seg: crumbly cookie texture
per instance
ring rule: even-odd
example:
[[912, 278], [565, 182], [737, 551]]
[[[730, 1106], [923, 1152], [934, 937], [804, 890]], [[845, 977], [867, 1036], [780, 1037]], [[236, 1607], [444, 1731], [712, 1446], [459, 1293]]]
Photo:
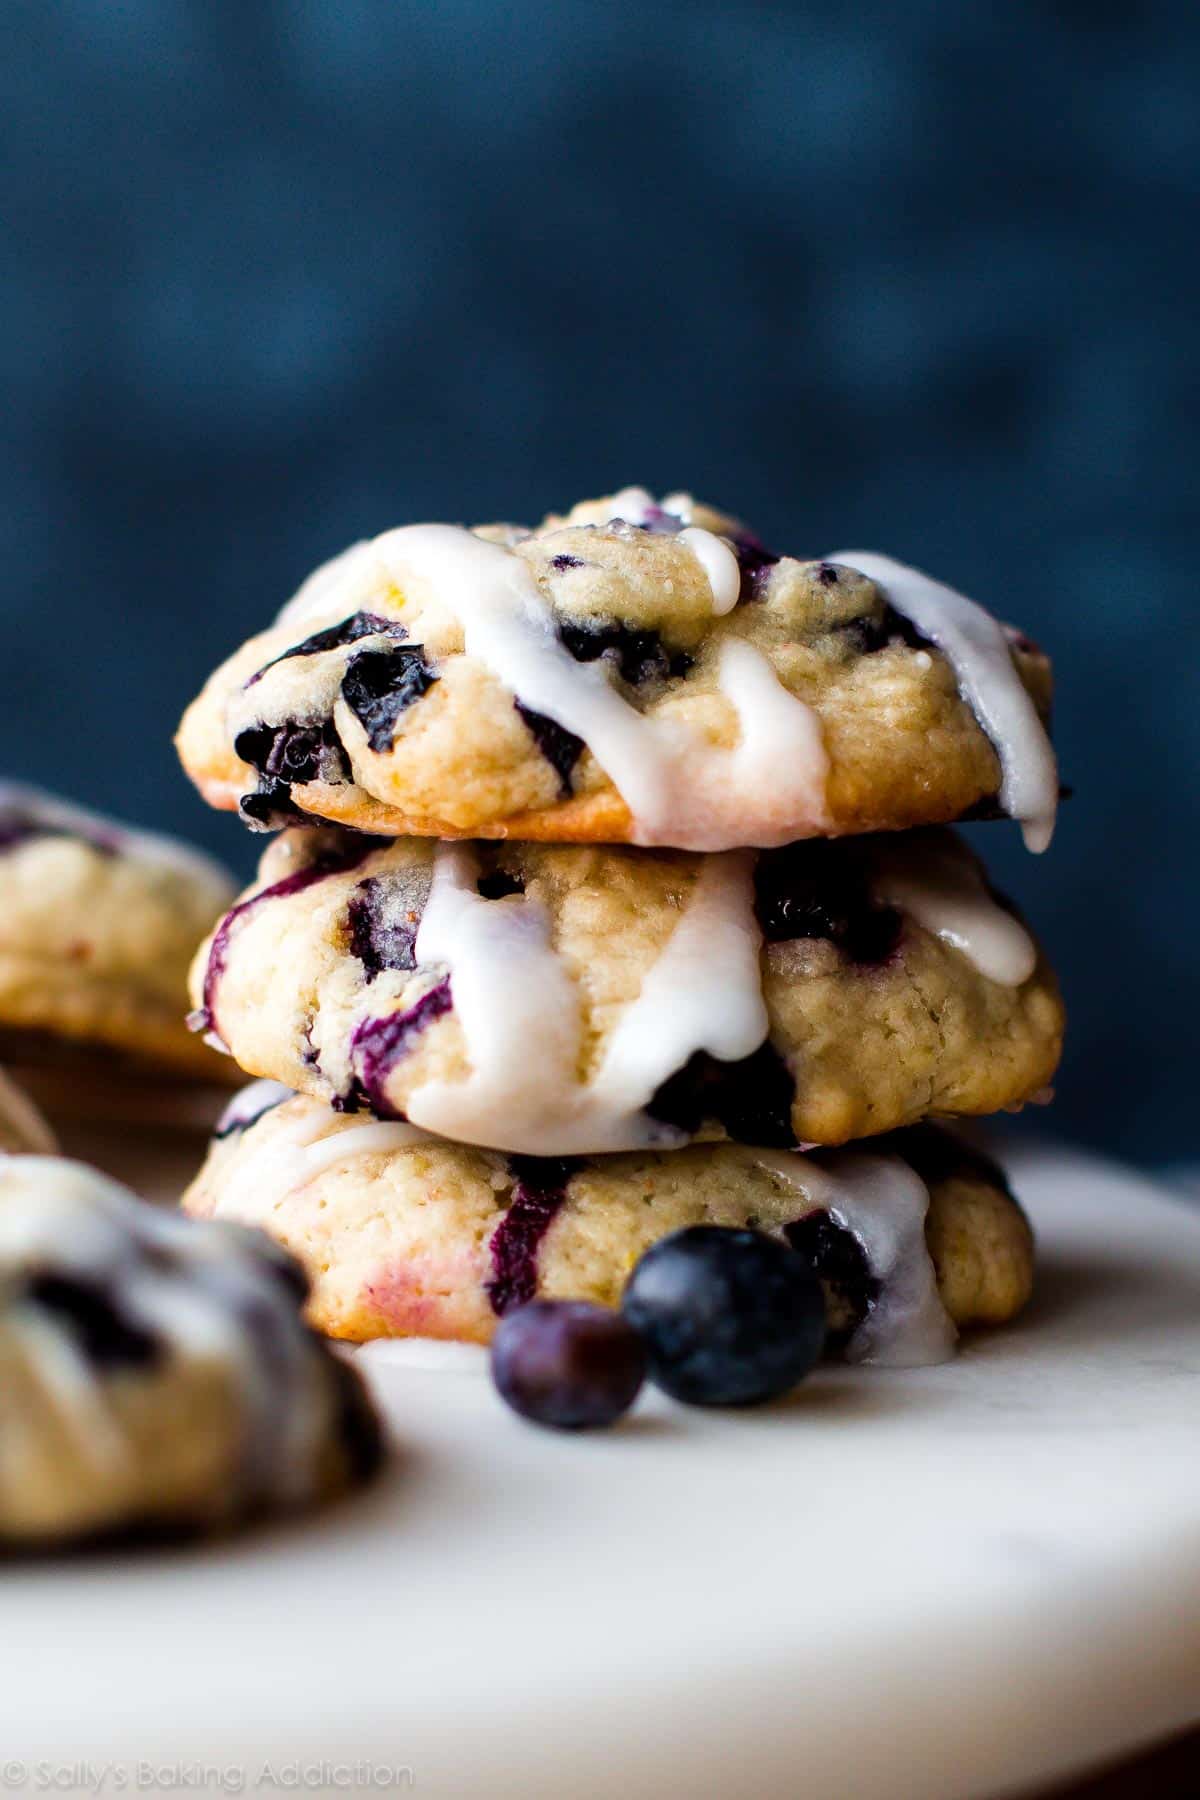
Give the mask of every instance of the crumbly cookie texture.
[[1019, 1105], [1044, 1089], [1059, 1059], [1064, 1017], [1054, 977], [1021, 923], [988, 889], [980, 866], [953, 833], [937, 831], [711, 855], [634, 849], [482, 843], [464, 847], [298, 829], [272, 841], [255, 883], [197, 954], [191, 975], [196, 1024], [220, 1036], [246, 1073], [272, 1077], [341, 1109], [403, 1119], [468, 1143], [539, 1155], [674, 1147], [696, 1136], [729, 1136], [756, 1144], [842, 1143], [941, 1114], [982, 1114]]
[[301, 1269], [268, 1238], [233, 1225], [205, 1225], [150, 1207], [90, 1168], [58, 1158], [10, 1156], [0, 1164], [0, 1544], [49, 1546], [125, 1532], [218, 1530], [264, 1510], [290, 1510], [328, 1498], [368, 1476], [380, 1458], [379, 1429], [360, 1381], [301, 1319], [307, 1288]]
[[1019, 736], [1041, 740], [1050, 700], [1050, 664], [1034, 645], [975, 610], [975, 632], [991, 633], [989, 682], [1008, 690], [998, 711], [971, 696], [976, 663], [948, 654], [895, 609], [882, 587], [850, 566], [771, 555], [737, 522], [678, 494], [658, 505], [637, 489], [548, 518], [539, 529], [422, 527], [386, 533], [318, 569], [270, 628], [250, 640], [215, 673], [183, 719], [176, 743], [186, 770], [209, 801], [267, 829], [306, 815], [376, 833], [671, 845], [703, 850], [940, 823], [999, 806], [1008, 725], [988, 735], [988, 719], [1028, 713]]
[[182, 844], [119, 825], [29, 788], [0, 783], [0, 1036], [10, 1061], [39, 1060], [74, 1046], [97, 1046], [134, 1060], [142, 1072], [188, 1078], [228, 1079], [222, 1063], [185, 1028], [187, 968], [197, 944], [232, 898], [234, 884], [219, 866]]
[[52, 1131], [35, 1104], [4, 1072], [0, 1069], [0, 1153], [33, 1153], [45, 1155], [56, 1153], [57, 1145]]
[[924, 1126], [850, 1151], [799, 1153], [723, 1144], [587, 1159], [510, 1158], [426, 1137], [409, 1126], [340, 1118], [319, 1102], [264, 1085], [248, 1090], [239, 1117], [226, 1125], [183, 1203], [191, 1214], [258, 1224], [306, 1266], [313, 1282], [308, 1316], [320, 1329], [346, 1340], [415, 1336], [487, 1342], [500, 1315], [533, 1297], [583, 1298], [615, 1307], [635, 1261], [654, 1241], [675, 1230], [699, 1223], [754, 1227], [784, 1237], [812, 1258], [826, 1286], [832, 1349], [866, 1360], [928, 1360], [949, 1350], [955, 1327], [1002, 1323], [1020, 1310], [1032, 1289], [1033, 1247], [1029, 1226], [996, 1166], [943, 1131]]

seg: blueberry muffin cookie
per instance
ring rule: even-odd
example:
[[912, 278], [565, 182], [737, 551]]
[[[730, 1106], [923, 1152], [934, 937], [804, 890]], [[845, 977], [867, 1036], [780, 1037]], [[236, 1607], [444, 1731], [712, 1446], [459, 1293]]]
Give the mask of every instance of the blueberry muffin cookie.
[[0, 1154], [22, 1153], [55, 1154], [57, 1147], [53, 1133], [32, 1100], [0, 1069]]
[[149, 1207], [95, 1171], [62, 1159], [15, 1155], [0, 1162], [0, 1545], [46, 1546], [126, 1531], [217, 1530], [253, 1513], [302, 1507], [339, 1493], [372, 1472], [381, 1455], [378, 1426], [357, 1377], [301, 1319], [306, 1284], [300, 1268], [264, 1235], [231, 1225], [204, 1225]]
[[1054, 978], [1025, 927], [989, 889], [979, 863], [951, 831], [930, 831], [705, 855], [676, 851], [379, 838], [333, 831], [291, 830], [271, 842], [256, 882], [199, 951], [191, 974], [196, 1023], [224, 1043], [247, 1073], [272, 1077], [346, 1111], [366, 1110], [469, 1143], [541, 1156], [677, 1147], [698, 1134], [772, 1145], [836, 1144], [914, 1122], [931, 1113], [980, 1114], [1018, 1105], [1042, 1091], [1059, 1059], [1063, 1016]]
[[1021, 820], [1032, 848], [1049, 842], [1059, 784], [1045, 726], [1050, 696], [1050, 665], [1035, 645], [953, 590], [878, 554], [850, 552], [816, 561], [774, 556], [736, 522], [677, 493], [656, 504], [644, 490], [632, 489], [546, 520], [540, 528], [412, 526], [357, 545], [316, 572], [266, 631], [254, 637], [216, 672], [184, 717], [177, 741], [183, 764], [207, 799], [265, 828], [309, 816], [376, 833], [670, 846], [705, 851], [936, 823], [999, 809]]
[[232, 898], [233, 883], [215, 863], [180, 843], [116, 824], [29, 788], [0, 783], [0, 1042], [10, 1063], [57, 1059], [71, 1046], [101, 1046], [159, 1074], [224, 1080], [223, 1064], [185, 1028], [187, 968], [197, 944]]
[[812, 1259], [825, 1283], [832, 1348], [854, 1360], [905, 1363], [939, 1360], [949, 1353], [957, 1328], [1004, 1322], [1019, 1310], [1031, 1291], [1033, 1255], [1030, 1230], [999, 1169], [944, 1131], [924, 1126], [848, 1150], [805, 1153], [728, 1144], [696, 1145], [668, 1154], [649, 1151], [598, 1158], [512, 1158], [431, 1138], [410, 1125], [339, 1117], [320, 1102], [263, 1083], [250, 1088], [224, 1124], [183, 1204], [194, 1215], [258, 1224], [306, 1266], [313, 1284], [308, 1317], [322, 1330], [349, 1340], [412, 1336], [487, 1342], [498, 1316], [535, 1297], [587, 1299], [615, 1307], [637, 1258], [658, 1238], [688, 1225], [752, 1226], [783, 1237]]

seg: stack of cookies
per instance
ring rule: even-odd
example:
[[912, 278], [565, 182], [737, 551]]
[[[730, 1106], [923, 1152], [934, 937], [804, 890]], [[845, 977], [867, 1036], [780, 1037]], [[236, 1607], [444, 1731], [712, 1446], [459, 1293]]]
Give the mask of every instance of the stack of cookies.
[[258, 1080], [232, 1104], [186, 1202], [190, 1211], [260, 1225], [307, 1267], [312, 1322], [344, 1340], [412, 1336], [487, 1342], [501, 1316], [537, 1296], [619, 1303], [629, 1272], [648, 1246], [685, 1225], [751, 1226], [790, 1242], [824, 1282], [830, 1343], [852, 1359], [914, 1363], [946, 1355], [958, 1328], [1010, 1318], [1031, 1289], [1032, 1238], [999, 1168], [929, 1119], [988, 1113], [1045, 1097], [1060, 1053], [1063, 1018], [1055, 980], [1034, 941], [948, 822], [1008, 814], [1038, 850], [1050, 841], [1059, 786], [1047, 734], [1050, 668], [1036, 646], [954, 591], [883, 556], [848, 551], [816, 562], [774, 555], [736, 521], [674, 493], [660, 502], [632, 488], [536, 528], [409, 526], [357, 545], [313, 574], [273, 624], [220, 667], [185, 716], [177, 743], [201, 793], [273, 836], [255, 883], [222, 919], [193, 965], [193, 1024]]

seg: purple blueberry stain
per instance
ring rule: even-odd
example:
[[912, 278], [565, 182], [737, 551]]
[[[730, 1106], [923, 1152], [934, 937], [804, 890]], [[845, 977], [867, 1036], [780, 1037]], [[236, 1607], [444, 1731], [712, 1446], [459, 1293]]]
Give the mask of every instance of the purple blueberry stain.
[[274, 658], [252, 675], [245, 685], [249, 687], [256, 684], [272, 668], [289, 659], [321, 654], [330, 650], [347, 646], [369, 636], [387, 635], [394, 638], [403, 639], [408, 635], [401, 624], [367, 612], [357, 612], [341, 622], [313, 634]]
[[585, 747], [583, 740], [547, 716], [526, 706], [519, 700], [514, 700], [514, 706], [532, 736], [539, 750], [558, 775], [561, 798], [568, 798], [572, 792], [572, 774]]
[[557, 572], [561, 572], [586, 566], [583, 560], [567, 553], [559, 553], [551, 558], [550, 566]]
[[755, 868], [755, 914], [766, 943], [773, 944], [801, 939], [825, 939], [856, 964], [875, 967], [887, 961], [898, 948], [904, 922], [899, 911], [875, 902], [864, 868], [852, 850], [822, 842], [803, 842], [761, 854]]
[[576, 1166], [571, 1160], [516, 1156], [508, 1161], [514, 1184], [508, 1206], [490, 1241], [491, 1276], [484, 1284], [493, 1312], [500, 1317], [533, 1299], [538, 1285], [537, 1257], [542, 1240], [565, 1201], [567, 1186]]
[[358, 866], [373, 852], [385, 846], [391, 840], [362, 837], [323, 851], [310, 863], [237, 904], [224, 916], [212, 941], [204, 977], [202, 1003], [188, 1018], [189, 1027], [195, 1031], [217, 1031], [216, 994], [226, 963], [233, 934], [240, 922], [271, 900], [287, 898], [302, 892], [329, 876], [349, 871]]
[[367, 877], [356, 888], [347, 907], [347, 930], [351, 952], [363, 965], [367, 983], [371, 982], [385, 970], [409, 971], [415, 968], [416, 921], [407, 915], [397, 917], [395, 905], [389, 906], [389, 899], [396, 895], [395, 885], [384, 876]]
[[399, 717], [435, 684], [438, 678], [425, 661], [423, 645], [407, 645], [393, 649], [362, 651], [352, 658], [342, 679], [341, 694], [347, 705], [364, 729], [370, 749], [378, 755], [392, 750]]
[[404, 1012], [363, 1020], [355, 1027], [350, 1044], [350, 1060], [355, 1077], [350, 1094], [340, 1096], [335, 1104], [337, 1111], [356, 1112], [364, 1101], [378, 1117], [393, 1120], [403, 1117], [387, 1098], [385, 1084], [392, 1069], [408, 1052], [414, 1039], [452, 1008], [451, 980], [447, 976]]

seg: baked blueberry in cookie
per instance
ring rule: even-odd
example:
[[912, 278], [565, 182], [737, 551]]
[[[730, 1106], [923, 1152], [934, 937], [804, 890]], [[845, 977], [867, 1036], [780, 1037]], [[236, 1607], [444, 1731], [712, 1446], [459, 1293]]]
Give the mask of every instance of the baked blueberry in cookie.
[[763, 1233], [789, 1247], [821, 1280], [830, 1351], [856, 1361], [915, 1363], [949, 1355], [957, 1329], [1004, 1322], [1022, 1307], [1031, 1288], [1033, 1261], [1030, 1229], [999, 1171], [941, 1132], [938, 1162], [905, 1131], [845, 1150], [813, 1152], [724, 1143], [569, 1158], [511, 1157], [429, 1136], [409, 1123], [336, 1115], [320, 1100], [300, 1095], [262, 1111], [244, 1131], [217, 1140], [183, 1204], [192, 1214], [262, 1226], [307, 1269], [313, 1286], [307, 1315], [322, 1331], [350, 1340], [409, 1335], [488, 1342], [501, 1319], [516, 1318], [532, 1301], [578, 1301], [618, 1308], [631, 1269], [653, 1244], [688, 1226], [717, 1226]]
[[991, 892], [978, 862], [953, 834], [940, 830], [709, 855], [635, 848], [388, 840], [308, 830], [286, 832], [266, 850], [258, 879], [198, 953], [191, 977], [199, 1024], [217, 1034], [246, 1072], [273, 1078], [347, 1112], [365, 1110], [473, 1144], [545, 1158], [680, 1145], [694, 1137], [725, 1136], [763, 1146], [845, 1142], [910, 1124], [932, 1113], [971, 1114], [1018, 1106], [1044, 1089], [1059, 1057], [1063, 1015], [1054, 980], [1024, 924]]
[[1032, 847], [1043, 847], [1051, 834], [1059, 782], [1047, 734], [1050, 664], [1032, 642], [950, 587], [870, 551], [806, 560], [769, 551], [738, 522], [677, 492], [657, 502], [642, 489], [627, 489], [524, 531], [509, 527], [406, 526], [357, 545], [316, 572], [272, 624], [222, 665], [186, 714], [177, 741], [185, 767], [210, 802], [272, 827], [281, 816], [282, 787], [300, 814], [383, 834], [639, 844], [711, 851], [946, 822], [992, 806], [1020, 820]]
[[0, 782], [0, 1039], [10, 1064], [87, 1056], [97, 1060], [127, 1059], [145, 1073], [186, 1078], [225, 1079], [225, 1067], [185, 1028], [187, 968], [198, 944], [233, 898], [234, 884], [219, 866], [182, 843], [118, 824], [31, 788]]
[[201, 1224], [147, 1205], [94, 1170], [60, 1158], [9, 1156], [0, 1163], [0, 1544], [34, 1546], [67, 1544], [117, 1533], [218, 1530], [267, 1510], [293, 1510], [339, 1494], [371, 1473], [381, 1457], [380, 1431], [359, 1380], [301, 1319], [309, 1285], [300, 1267], [266, 1235], [234, 1225]]

